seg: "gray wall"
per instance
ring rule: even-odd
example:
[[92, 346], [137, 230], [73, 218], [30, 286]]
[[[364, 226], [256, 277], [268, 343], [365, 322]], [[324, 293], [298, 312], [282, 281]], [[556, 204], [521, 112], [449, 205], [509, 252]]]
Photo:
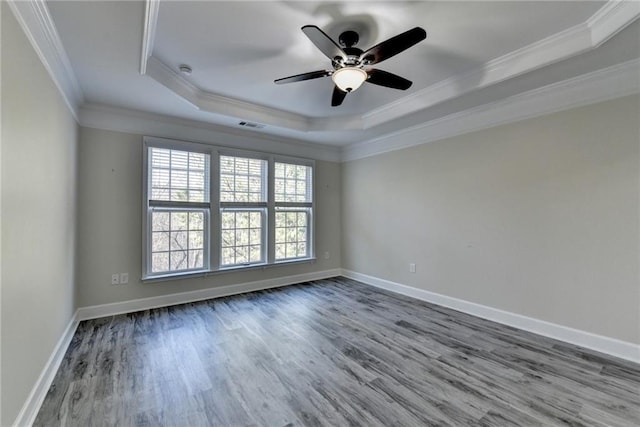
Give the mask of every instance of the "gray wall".
[[59, 93], [5, 2], [2, 2], [2, 64], [1, 201], [2, 205], [1, 232], [1, 349], [2, 395], [0, 424], [6, 426], [13, 422], [72, 317], [74, 310], [74, 257], [75, 235], [77, 126]]
[[[342, 165], [343, 267], [349, 270], [566, 326], [640, 344], [639, 209], [639, 97], [632, 96], [346, 163]], [[411, 275], [407, 266], [416, 262], [417, 272]]]
[[[215, 274], [207, 278], [193, 278], [141, 284], [142, 222], [142, 136], [82, 127], [80, 131], [79, 156], [79, 184], [77, 298], [80, 307], [110, 303], [196, 290], [292, 275], [321, 271], [340, 267], [340, 184], [340, 167], [338, 163], [316, 161], [316, 248], [318, 259], [315, 264], [300, 264], [239, 272]], [[114, 286], [110, 285], [111, 274], [120, 272], [129, 272], [131, 281], [128, 285]], [[323, 257], [325, 250], [331, 254], [329, 260]]]
[[[639, 201], [640, 99], [634, 96], [512, 124], [344, 164], [317, 161], [317, 262], [147, 284], [141, 284], [142, 136], [84, 128], [79, 128], [8, 7], [2, 2], [2, 125], [0, 155], [1, 208], [0, 233], [1, 426], [12, 424], [70, 320], [75, 308], [333, 269], [339, 267], [477, 303], [635, 343], [640, 343]], [[110, 286], [111, 273], [130, 272], [129, 285]], [[415, 275], [408, 272], [410, 261], [418, 265]]]

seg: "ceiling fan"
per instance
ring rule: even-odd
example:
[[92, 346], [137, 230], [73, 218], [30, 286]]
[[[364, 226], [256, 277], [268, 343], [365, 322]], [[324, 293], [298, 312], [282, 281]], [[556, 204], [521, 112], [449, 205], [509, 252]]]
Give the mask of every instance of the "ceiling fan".
[[283, 84], [331, 76], [335, 85], [332, 97], [331, 106], [340, 106], [347, 94], [359, 88], [362, 83], [366, 82], [381, 86], [402, 90], [406, 90], [412, 85], [411, 81], [392, 73], [367, 67], [381, 62], [411, 47], [426, 38], [426, 32], [423, 28], [417, 27], [386, 40], [365, 51], [355, 47], [359, 39], [358, 33], [350, 30], [342, 32], [339, 37], [339, 45], [318, 27], [313, 25], [306, 25], [301, 28], [305, 34], [332, 62], [333, 70], [324, 70], [309, 72], [274, 80], [275, 84]]

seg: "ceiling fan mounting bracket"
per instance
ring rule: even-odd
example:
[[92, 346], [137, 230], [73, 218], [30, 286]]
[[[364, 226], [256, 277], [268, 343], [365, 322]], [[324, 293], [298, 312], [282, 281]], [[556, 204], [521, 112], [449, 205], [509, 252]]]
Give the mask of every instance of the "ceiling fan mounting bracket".
[[348, 30], [341, 33], [338, 40], [341, 46], [342, 46], [346, 48], [350, 48], [358, 43], [359, 39], [359, 37], [358, 33], [352, 30]]

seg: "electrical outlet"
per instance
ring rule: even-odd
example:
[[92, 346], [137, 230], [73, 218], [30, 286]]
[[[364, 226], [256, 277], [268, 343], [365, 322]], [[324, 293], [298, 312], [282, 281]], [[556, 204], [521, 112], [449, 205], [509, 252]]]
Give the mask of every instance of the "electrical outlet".
[[120, 273], [120, 284], [127, 284], [129, 281], [129, 273]]
[[414, 263], [410, 263], [409, 266], [409, 272], [411, 273], [415, 273], [416, 271], [416, 264]]
[[120, 284], [120, 278], [119, 274], [112, 274], [111, 280], [111, 284], [113, 285], [117, 285]]
[[324, 259], [328, 259], [330, 258], [330, 254], [329, 251], [325, 251], [324, 254]]

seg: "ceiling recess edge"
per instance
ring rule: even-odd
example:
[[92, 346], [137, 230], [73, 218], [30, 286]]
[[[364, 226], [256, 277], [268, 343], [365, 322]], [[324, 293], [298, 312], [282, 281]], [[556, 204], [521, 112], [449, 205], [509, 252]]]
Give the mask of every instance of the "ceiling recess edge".
[[153, 38], [156, 28], [160, 0], [146, 0], [147, 5], [145, 17], [141, 69], [146, 69], [148, 75], [184, 99], [199, 110], [304, 132], [330, 130], [358, 130], [369, 129], [460, 96], [474, 90], [490, 86], [598, 47], [640, 16], [640, 2], [611, 0], [584, 22], [492, 60], [462, 75], [454, 76], [361, 115], [353, 115], [342, 117], [311, 117], [221, 95], [200, 89], [152, 55]]
[[[9, 0], [8, 4], [37, 54], [53, 80], [74, 117], [78, 120], [80, 106], [84, 105], [84, 97], [65, 50], [44, 0], [35, 0], [27, 2]], [[586, 27], [589, 34], [591, 49], [599, 46], [640, 16], [640, 2], [610, 1], [583, 23], [529, 46], [532, 50], [541, 44], [551, 43], [557, 35], [569, 45], [571, 40], [579, 47], [584, 46], [584, 32]], [[349, 129], [370, 127], [376, 125], [376, 114], [383, 112], [375, 110], [360, 117], [348, 117], [329, 119], [310, 118], [287, 112], [278, 118], [290, 128], [304, 128], [306, 125], [308, 130], [326, 130], [335, 129], [334, 124]], [[248, 108], [261, 116], [273, 113], [272, 109], [265, 108], [254, 104], [218, 96], [214, 94], [199, 93], [197, 88], [191, 87], [191, 96], [211, 105], [212, 101], [225, 103], [237, 111]], [[150, 57], [145, 54], [152, 47], [160, 0], [147, 0], [145, 19], [144, 47], [141, 53], [145, 68]], [[428, 88], [430, 97], [441, 91], [444, 98], [455, 80], [448, 79]], [[376, 145], [389, 137], [388, 135], [367, 142], [351, 144], [344, 152], [355, 154], [356, 147], [362, 148], [369, 143]], [[495, 60], [496, 66], [499, 60], [506, 64], [517, 55], [524, 55], [525, 48]], [[403, 102], [418, 102], [416, 93], [403, 98]], [[470, 74], [458, 78], [471, 79]], [[393, 108], [384, 113], [393, 112]], [[267, 135], [260, 134], [261, 139]], [[252, 119], [244, 115], [244, 119]], [[425, 91], [422, 96], [428, 96]]]
[[342, 153], [342, 161], [351, 161], [440, 140], [468, 133], [532, 118], [561, 111], [640, 93], [640, 58], [629, 61], [521, 93], [507, 98], [461, 111], [370, 140], [354, 143], [344, 147]]

